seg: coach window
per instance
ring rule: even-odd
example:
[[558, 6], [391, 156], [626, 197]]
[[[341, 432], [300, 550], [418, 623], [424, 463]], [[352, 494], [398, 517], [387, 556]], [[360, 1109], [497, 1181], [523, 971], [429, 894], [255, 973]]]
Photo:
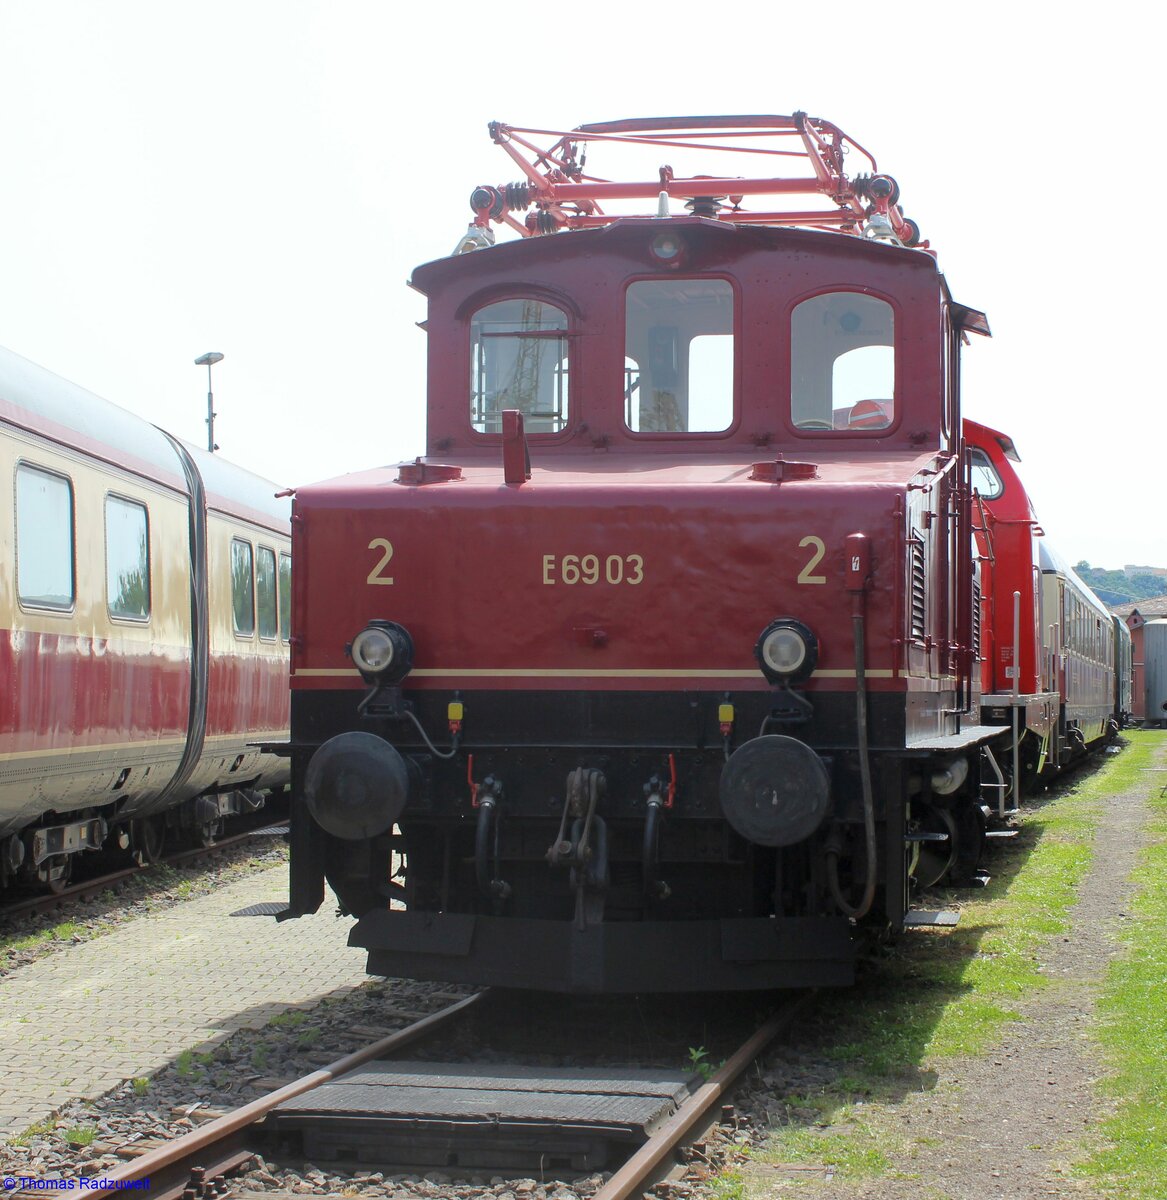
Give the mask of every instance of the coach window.
[[237, 635], [250, 636], [255, 633], [254, 599], [254, 574], [252, 545], [240, 539], [232, 539], [231, 549], [232, 600], [234, 629]]
[[21, 463], [16, 469], [16, 533], [17, 591], [20, 602], [26, 606], [66, 611], [72, 609], [75, 599], [74, 534], [73, 492], [71, 481], [66, 477]]
[[796, 428], [808, 431], [838, 431], [857, 432], [888, 428], [895, 418], [894, 315], [891, 305], [877, 298], [855, 292], [836, 292], [816, 296], [797, 305], [791, 317], [792, 368], [791, 389], [791, 418]]
[[730, 282], [719, 279], [693, 279], [644, 280], [630, 284], [626, 293], [626, 331], [623, 385], [626, 427], [635, 433], [707, 433], [724, 431], [732, 424], [734, 408], [734, 293]]
[[142, 621], [149, 618], [151, 606], [148, 515], [145, 505], [109, 494], [105, 501], [107, 601], [110, 616], [117, 618]]
[[257, 554], [257, 571], [256, 576], [259, 638], [274, 640], [278, 635], [278, 622], [276, 560], [274, 550], [260, 545]]
[[278, 582], [279, 602], [279, 618], [281, 634], [281, 639], [285, 642], [290, 642], [291, 606], [291, 554], [281, 553], [279, 557], [279, 578]]
[[567, 313], [541, 300], [519, 298], [497, 302], [476, 311], [471, 321], [470, 415], [473, 428], [480, 433], [501, 433], [503, 410], [516, 409], [523, 413], [526, 433], [561, 433], [568, 421], [569, 390]]

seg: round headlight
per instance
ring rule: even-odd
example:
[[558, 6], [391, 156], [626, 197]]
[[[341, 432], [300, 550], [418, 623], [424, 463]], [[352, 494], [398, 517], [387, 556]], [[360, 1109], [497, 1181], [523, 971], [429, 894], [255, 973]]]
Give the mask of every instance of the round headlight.
[[784, 618], [772, 622], [763, 632], [755, 648], [755, 654], [764, 675], [772, 682], [789, 682], [806, 678], [813, 672], [817, 661], [817, 642], [812, 632], [802, 623], [792, 619]]
[[355, 665], [363, 672], [375, 675], [380, 674], [391, 666], [396, 652], [393, 641], [384, 629], [370, 627], [362, 631], [353, 641], [351, 653]]
[[662, 233], [653, 238], [650, 247], [652, 254], [659, 260], [663, 262], [671, 262], [679, 258], [683, 249], [683, 242], [675, 233]]
[[412, 670], [413, 643], [408, 631], [394, 622], [382, 620], [374, 620], [355, 637], [349, 649], [353, 662], [368, 682], [399, 683]]

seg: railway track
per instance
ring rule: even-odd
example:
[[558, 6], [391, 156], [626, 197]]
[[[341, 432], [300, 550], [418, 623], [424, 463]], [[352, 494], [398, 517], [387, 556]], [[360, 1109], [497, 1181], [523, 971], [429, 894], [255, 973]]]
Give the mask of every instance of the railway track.
[[[525, 1122], [500, 1110], [495, 1092], [477, 1093], [476, 1116], [458, 1112], [457, 1097], [448, 1091], [448, 1077], [460, 1064], [402, 1063], [395, 1056], [435, 1036], [448, 1040], [460, 1021], [481, 1010], [491, 993], [482, 992], [462, 1000], [210, 1122], [94, 1180], [87, 1194], [110, 1197], [138, 1187], [163, 1200], [185, 1200], [232, 1195], [240, 1186], [250, 1195], [256, 1190], [249, 1180], [232, 1182], [257, 1156], [278, 1157], [290, 1123], [302, 1129], [307, 1115], [317, 1130], [338, 1116], [353, 1118], [353, 1110], [345, 1111], [344, 1097], [367, 1087], [370, 1076], [399, 1068], [414, 1078], [418, 1069], [444, 1067], [439, 1099], [451, 1108], [432, 1107], [427, 1116], [418, 1116], [416, 1096], [397, 1102], [394, 1086], [381, 1088], [385, 1104], [377, 1111], [361, 1105], [357, 1118], [360, 1137], [354, 1142], [351, 1125], [338, 1144], [361, 1147], [359, 1171], [401, 1169], [401, 1141], [392, 1135], [405, 1129], [415, 1150], [437, 1128], [447, 1155], [445, 1170], [475, 1167], [485, 1128], [493, 1157], [485, 1164], [497, 1174], [511, 1144], [520, 1147], [533, 1136], [552, 1146], [571, 1136], [581, 1145], [595, 1145], [596, 1129], [612, 1134], [629, 1095], [611, 1096], [614, 1078], [633, 1077], [640, 1088], [645, 1077], [664, 1074], [644, 1071], [548, 1070], [538, 1074], [525, 1067], [493, 1066], [490, 1078], [521, 1075], [525, 1085], [519, 1107], [539, 1107], [546, 1092], [568, 1093], [568, 1111], [532, 1113]], [[621, 1162], [606, 1164], [612, 1173], [593, 1200], [625, 1200], [666, 1177], [676, 1164], [679, 1148], [700, 1139], [719, 1120], [725, 1099], [750, 1064], [794, 1021], [814, 993], [797, 993], [765, 1017], [706, 1080], [698, 1076], [678, 1090], [666, 1111], [620, 1152]], [[482, 1064], [475, 1062], [460, 1065], [466, 1080], [481, 1084]], [[589, 1107], [597, 1111], [586, 1129], [579, 1114]], [[386, 1146], [392, 1158], [377, 1159]]]
[[264, 825], [219, 839], [209, 846], [201, 846], [177, 851], [164, 855], [152, 864], [134, 865], [75, 883], [59, 891], [24, 897], [9, 903], [0, 904], [0, 919], [50, 912], [72, 901], [91, 899], [107, 891], [116, 890], [124, 886], [131, 880], [149, 871], [152, 866], [185, 866], [214, 858], [222, 853], [256, 838], [279, 836], [287, 830], [286, 824], [268, 822]]

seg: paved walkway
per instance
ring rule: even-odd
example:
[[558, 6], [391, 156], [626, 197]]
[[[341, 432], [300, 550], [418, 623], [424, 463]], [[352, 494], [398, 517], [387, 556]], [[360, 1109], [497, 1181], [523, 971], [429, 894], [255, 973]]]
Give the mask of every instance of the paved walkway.
[[0, 979], [0, 1140], [27, 1126], [70, 1098], [98, 1096], [127, 1078], [149, 1074], [189, 1048], [225, 1037], [240, 1027], [262, 1027], [276, 1012], [364, 982], [365, 951], [345, 945], [351, 921], [335, 919], [334, 906], [326, 903], [316, 915], [278, 924], [270, 917], [230, 919], [229, 913], [254, 903], [286, 899], [287, 866], [281, 865], [205, 896], [129, 922], [106, 935], [59, 952]]

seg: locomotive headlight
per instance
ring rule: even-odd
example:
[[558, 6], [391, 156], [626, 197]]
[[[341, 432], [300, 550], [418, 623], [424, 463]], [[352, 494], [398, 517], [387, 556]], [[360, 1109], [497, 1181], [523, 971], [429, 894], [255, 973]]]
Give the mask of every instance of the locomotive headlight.
[[764, 676], [772, 683], [791, 683], [807, 678], [813, 671], [817, 662], [818, 646], [814, 635], [807, 626], [792, 618], [782, 618], [772, 622], [763, 631], [755, 647], [755, 653]]
[[683, 255], [684, 243], [676, 234], [671, 233], [662, 233], [654, 237], [650, 244], [650, 251], [656, 259], [664, 263], [675, 265]]
[[392, 683], [400, 682], [412, 670], [413, 643], [408, 631], [394, 622], [375, 619], [355, 637], [349, 649], [353, 661], [367, 682]]

